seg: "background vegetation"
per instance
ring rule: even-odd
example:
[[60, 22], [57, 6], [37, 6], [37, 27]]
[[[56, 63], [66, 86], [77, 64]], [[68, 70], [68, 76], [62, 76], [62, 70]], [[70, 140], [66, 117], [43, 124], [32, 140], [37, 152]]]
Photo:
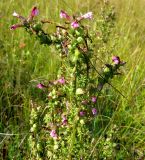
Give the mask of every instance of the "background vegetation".
[[[1, 0], [0, 3], [0, 157], [4, 157], [1, 159], [25, 159], [30, 153], [27, 143], [27, 137], [29, 134], [29, 123], [31, 106], [43, 106], [43, 93], [36, 88], [36, 84], [40, 81], [49, 79], [54, 76], [59, 66], [59, 61], [54, 51], [49, 49], [48, 47], [40, 46], [39, 42], [36, 41], [34, 37], [30, 37], [26, 32], [21, 29], [14, 31], [10, 31], [9, 27], [13, 24], [18, 22], [11, 16], [14, 10], [27, 17], [33, 5], [37, 5], [41, 13], [40, 17], [49, 18], [55, 20], [59, 20], [59, 13], [62, 8], [70, 13], [84, 13], [87, 11], [92, 11], [96, 19], [100, 14], [102, 5], [101, 0], [95, 1], [85, 0], [74, 0], [70, 1], [62, 0], [56, 0], [31, 1], [27, 0], [23, 1], [13, 0]], [[116, 17], [115, 27], [113, 30], [115, 36], [110, 37], [109, 45], [111, 46], [115, 43], [114, 53], [107, 54], [103, 61], [107, 61], [112, 55], [117, 55], [127, 62], [126, 66], [123, 69], [123, 75], [117, 78], [113, 79], [112, 83], [126, 98], [123, 97], [110, 86], [107, 86], [107, 88], [102, 96], [99, 106], [104, 108], [104, 114], [101, 115], [99, 121], [102, 121], [102, 125], [97, 126], [98, 122], [94, 121], [94, 125], [96, 125], [96, 130], [100, 130], [100, 133], [96, 139], [94, 146], [90, 145], [92, 152], [89, 154], [94, 154], [97, 152], [102, 155], [102, 159], [145, 159], [145, 111], [145, 103], [144, 99], [145, 95], [145, 69], [144, 65], [145, 53], [145, 20], [145, 2], [142, 0], [110, 0], [111, 4], [115, 7]], [[103, 116], [106, 117], [106, 123], [103, 122]], [[53, 30], [53, 27], [48, 27], [48, 31]]]

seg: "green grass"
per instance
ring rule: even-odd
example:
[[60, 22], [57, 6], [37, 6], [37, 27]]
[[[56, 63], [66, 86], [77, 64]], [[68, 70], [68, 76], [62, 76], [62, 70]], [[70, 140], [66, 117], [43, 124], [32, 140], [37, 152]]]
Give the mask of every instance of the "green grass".
[[[43, 2], [37, 1], [33, 2], [28, 0], [22, 1], [15, 0], [7, 1], [1, 0], [0, 3], [0, 115], [0, 156], [4, 159], [25, 159], [29, 154], [27, 143], [27, 134], [29, 134], [29, 119], [31, 106], [34, 102], [38, 105], [44, 105], [42, 92], [41, 94], [35, 86], [37, 83], [43, 80], [48, 80], [55, 76], [56, 73], [59, 66], [59, 58], [56, 58], [56, 54], [54, 50], [50, 50], [48, 47], [42, 46], [38, 43], [33, 36], [31, 37], [21, 29], [14, 31], [10, 31], [9, 28], [11, 24], [17, 23], [17, 20], [11, 16], [14, 10], [27, 17], [32, 6], [36, 4], [40, 9], [40, 13], [39, 17], [42, 17], [57, 20], [59, 19], [59, 11], [62, 9], [67, 10], [70, 14], [84, 12], [91, 10], [97, 14], [100, 9], [99, 1], [92, 1], [74, 0], [69, 2], [65, 0], [61, 1], [57, 0], [53, 1], [49, 1], [43, 0]], [[145, 69], [144, 65], [145, 53], [145, 25], [144, 21], [145, 15], [145, 5], [143, 0], [112, 0], [111, 2], [115, 7], [117, 18], [115, 29], [117, 40], [115, 40], [113, 36], [110, 45], [117, 41], [117, 44], [112, 55], [117, 55], [127, 62], [126, 66], [123, 69], [123, 75], [118, 78], [113, 79], [112, 84], [127, 98], [124, 98], [110, 86], [105, 91], [99, 101], [99, 108], [104, 111], [94, 123], [96, 130], [100, 130], [93, 143], [89, 146], [92, 154], [101, 154], [108, 157], [108, 159], [115, 159], [116, 156], [118, 160], [131, 159], [144, 159], [145, 155], [145, 111], [145, 103], [144, 99], [145, 95]], [[113, 154], [111, 145], [116, 142], [118, 145], [118, 150]], [[104, 135], [107, 135], [108, 141], [104, 140]], [[19, 47], [24, 43], [25, 47]], [[51, 31], [51, 27], [47, 29]]]

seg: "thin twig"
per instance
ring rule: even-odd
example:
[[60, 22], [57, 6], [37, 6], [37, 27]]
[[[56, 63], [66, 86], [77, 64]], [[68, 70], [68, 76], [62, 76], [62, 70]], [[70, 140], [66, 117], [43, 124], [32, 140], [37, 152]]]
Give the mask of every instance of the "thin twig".
[[27, 133], [21, 141], [19, 145], [19, 149], [28, 135]]
[[41, 23], [44, 23], [55, 24], [57, 28], [58, 27], [66, 30], [69, 29], [65, 27], [60, 25], [60, 24], [57, 23], [49, 20], [41, 20]]
[[9, 133], [0, 133], [0, 135], [5, 136], [12, 136], [19, 135], [23, 135], [27, 133], [24, 133], [17, 134]]
[[[127, 99], [120, 91], [109, 82], [105, 82], [108, 84], [115, 90], [123, 97], [126, 99]], [[104, 78], [95, 67], [89, 59], [90, 63], [94, 69], [103, 80]]]

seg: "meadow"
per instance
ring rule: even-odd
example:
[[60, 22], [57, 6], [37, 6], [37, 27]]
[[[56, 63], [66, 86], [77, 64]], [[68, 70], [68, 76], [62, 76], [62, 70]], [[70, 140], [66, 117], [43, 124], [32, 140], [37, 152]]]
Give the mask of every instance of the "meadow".
[[[105, 64], [111, 62], [110, 58], [114, 55], [118, 56], [127, 63], [121, 69], [121, 75], [115, 77], [108, 82], [112, 85], [106, 84], [101, 94], [100, 94], [96, 105], [98, 113], [94, 119], [92, 119], [90, 128], [85, 127], [84, 123], [81, 119], [79, 124], [74, 120], [70, 118], [72, 132], [65, 133], [67, 138], [60, 144], [61, 139], [53, 141], [53, 138], [49, 138], [49, 130], [42, 119], [45, 118], [48, 102], [46, 99], [46, 93], [37, 87], [40, 82], [47, 83], [49, 80], [56, 79], [61, 63], [59, 56], [57, 56], [57, 50], [52, 47], [41, 45], [35, 36], [28, 34], [24, 29], [20, 28], [14, 30], [10, 30], [10, 26], [20, 21], [11, 15], [15, 11], [27, 18], [33, 6], [38, 6], [39, 12], [38, 19], [47, 19], [60, 22], [60, 10], [66, 10], [70, 15], [84, 13], [89, 11], [93, 11], [93, 21], [86, 22], [90, 30], [94, 31], [100, 18], [104, 4], [103, 0], [72, 0], [68, 1], [64, 0], [34, 1], [27, 0], [23, 1], [13, 0], [1, 0], [0, 3], [0, 160], [23, 160], [28, 159], [37, 160], [58, 159], [63, 160], [67, 159], [106, 160], [141, 160], [145, 159], [145, 72], [145, 35], [145, 0], [110, 0], [111, 13], [116, 15], [111, 23], [110, 30], [108, 28], [103, 32], [108, 36], [108, 40], [104, 47], [101, 42], [95, 39], [93, 40], [96, 48], [97, 57], [102, 60], [95, 63], [98, 70]], [[46, 24], [44, 27], [47, 32], [54, 32], [55, 25]], [[80, 132], [84, 133], [87, 132], [86, 137], [81, 133], [79, 138], [75, 135]], [[38, 125], [36, 132], [34, 123]], [[94, 72], [94, 77], [99, 75]], [[64, 126], [63, 131], [66, 132]]]

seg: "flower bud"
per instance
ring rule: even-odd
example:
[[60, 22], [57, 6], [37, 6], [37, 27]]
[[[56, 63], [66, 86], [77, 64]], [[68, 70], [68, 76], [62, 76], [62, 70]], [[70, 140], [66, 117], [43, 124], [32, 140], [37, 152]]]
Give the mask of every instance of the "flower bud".
[[83, 38], [82, 37], [78, 37], [77, 40], [78, 43], [82, 43], [83, 42]]
[[79, 114], [79, 116], [83, 117], [84, 115], [85, 117], [85, 111], [80, 111]]
[[105, 66], [104, 71], [106, 73], [110, 72], [110, 70], [107, 66], [106, 68]]
[[97, 99], [96, 95], [95, 97], [94, 95], [91, 99], [92, 102], [95, 103], [96, 103]]
[[76, 21], [75, 21], [71, 23], [71, 27], [75, 29], [79, 27], [79, 23]]
[[76, 91], [76, 95], [81, 95], [85, 93], [85, 91], [81, 88], [77, 88]]
[[40, 31], [42, 27], [41, 23], [36, 23], [38, 24], [34, 24], [32, 28], [33, 28], [34, 31]]
[[120, 58], [118, 56], [114, 56], [113, 55], [112, 60], [114, 63], [115, 64], [120, 64]]
[[97, 109], [96, 108], [92, 108], [92, 114], [95, 116], [97, 113]]
[[83, 119], [81, 119], [80, 122], [80, 124], [84, 125], [85, 123]]
[[75, 57], [78, 57], [80, 55], [80, 51], [77, 49], [75, 49]]

